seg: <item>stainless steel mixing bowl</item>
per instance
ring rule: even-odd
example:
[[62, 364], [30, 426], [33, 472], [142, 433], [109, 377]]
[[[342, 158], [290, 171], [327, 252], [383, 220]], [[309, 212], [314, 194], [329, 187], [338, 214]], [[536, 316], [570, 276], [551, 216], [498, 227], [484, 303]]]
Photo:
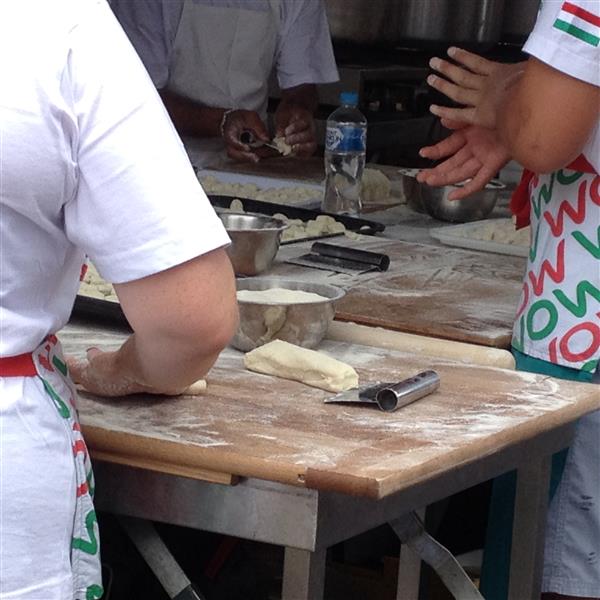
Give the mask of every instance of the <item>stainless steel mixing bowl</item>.
[[279, 248], [282, 232], [287, 228], [287, 224], [281, 220], [266, 216], [250, 213], [220, 213], [219, 215], [233, 243], [226, 249], [231, 260], [235, 273], [239, 275], [253, 276], [265, 271], [271, 266]]
[[505, 188], [504, 184], [496, 180], [492, 180], [484, 189], [464, 199], [458, 200], [449, 200], [448, 196], [454, 190], [460, 187], [460, 185], [450, 185], [438, 187], [433, 187], [420, 183], [420, 195], [422, 204], [425, 210], [430, 216], [443, 221], [463, 223], [486, 218], [492, 211], [496, 203], [500, 190]]
[[249, 351], [274, 339], [278, 339], [309, 348], [314, 348], [321, 342], [335, 313], [334, 303], [345, 295], [345, 290], [331, 285], [263, 277], [248, 279], [237, 279], [237, 290], [265, 290], [275, 288], [281, 288], [315, 293], [326, 298], [321, 301], [281, 304], [239, 300], [240, 323], [238, 329], [231, 342], [232, 346], [242, 351]]

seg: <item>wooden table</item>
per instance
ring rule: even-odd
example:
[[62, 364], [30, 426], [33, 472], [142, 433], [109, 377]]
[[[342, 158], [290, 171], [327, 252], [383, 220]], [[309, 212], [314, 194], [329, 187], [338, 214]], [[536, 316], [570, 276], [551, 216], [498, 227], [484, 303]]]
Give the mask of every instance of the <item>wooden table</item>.
[[289, 265], [283, 261], [307, 252], [311, 243], [294, 244], [280, 248], [276, 263], [267, 275], [336, 284], [348, 290], [346, 296], [336, 304], [336, 319], [411, 333], [499, 348], [510, 348], [512, 328], [521, 291], [525, 262], [525, 258], [470, 251], [363, 236], [355, 241], [339, 237], [326, 242], [387, 254], [390, 258], [390, 269], [386, 272], [346, 275]]
[[[541, 556], [550, 455], [569, 444], [574, 420], [598, 407], [597, 390], [592, 386], [556, 380], [543, 376], [413, 357], [405, 353], [325, 341], [321, 349], [356, 367], [362, 382], [400, 379], [425, 368], [435, 368], [441, 375], [441, 390], [392, 414], [371, 409], [323, 404], [329, 393], [297, 383], [244, 371], [241, 353], [226, 349], [209, 375], [208, 393], [203, 397], [101, 399], [83, 395], [80, 402], [81, 419], [91, 453], [104, 459], [96, 465], [98, 507], [115, 513], [192, 527], [285, 546], [283, 596], [284, 600], [312, 600], [322, 598], [326, 547], [387, 522], [392, 522], [409, 512], [514, 468], [519, 471], [511, 580], [511, 599], [536, 598], [539, 593]], [[60, 335], [68, 353], [80, 355], [91, 345], [107, 348], [118, 346], [124, 335], [85, 325], [67, 327]], [[232, 485], [207, 482], [212, 472], [215, 482], [233, 476]]]

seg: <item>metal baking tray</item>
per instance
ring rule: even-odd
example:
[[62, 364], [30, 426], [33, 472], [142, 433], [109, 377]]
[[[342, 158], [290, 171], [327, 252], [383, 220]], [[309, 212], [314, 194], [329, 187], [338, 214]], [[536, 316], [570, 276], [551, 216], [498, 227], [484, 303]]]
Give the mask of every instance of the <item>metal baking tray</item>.
[[[299, 219], [306, 221], [313, 219], [321, 215], [325, 215], [330, 216], [345, 226], [347, 230], [367, 235], [373, 235], [381, 232], [385, 230], [385, 225], [374, 221], [346, 215], [341, 215], [304, 208], [266, 202], [257, 200], [241, 198], [234, 196], [228, 196], [207, 194], [213, 206], [221, 208], [228, 208], [234, 199], [238, 199], [242, 203], [244, 211], [269, 215], [273, 215], [277, 213], [285, 214], [289, 219]], [[306, 241], [314, 238], [299, 238], [283, 243], [294, 243], [300, 241]]]
[[[520, 257], [527, 257], [529, 252], [528, 246], [504, 243], [488, 240], [480, 240], [475, 238], [469, 237], [471, 231], [478, 230], [485, 221], [476, 221], [474, 222], [433, 228], [429, 229], [430, 236], [444, 244], [465, 249], [476, 250]], [[495, 220], [487, 220], [486, 222], [490, 222]]]
[[71, 315], [71, 317], [83, 318], [90, 321], [122, 326], [132, 330], [119, 303], [81, 295], [77, 295], [75, 301]]

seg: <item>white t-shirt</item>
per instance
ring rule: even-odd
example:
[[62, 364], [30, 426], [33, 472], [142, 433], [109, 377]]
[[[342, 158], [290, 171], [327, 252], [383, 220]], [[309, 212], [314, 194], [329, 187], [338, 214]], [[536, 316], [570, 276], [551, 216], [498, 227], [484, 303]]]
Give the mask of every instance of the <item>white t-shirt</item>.
[[[337, 81], [338, 76], [323, 0], [281, 0], [281, 22], [273, 64], [280, 88], [285, 89], [307, 83], [319, 84]], [[112, 0], [110, 5], [139, 54], [157, 88], [162, 89], [168, 82], [171, 54], [183, 7], [184, 0]], [[269, 0], [193, 0], [209, 6], [239, 8], [266, 12], [271, 10]]]
[[[598, 173], [581, 173], [565, 169], [535, 177], [529, 187], [531, 207], [531, 243], [527, 268], [513, 334], [513, 346], [528, 355], [568, 367], [592, 372], [596, 370], [600, 354], [600, 261], [598, 233], [600, 229], [600, 131], [597, 122], [583, 151], [585, 157]], [[533, 32], [525, 47], [526, 51], [555, 69], [596, 86], [600, 86], [600, 2], [585, 0], [558, 1], [545, 0]]]
[[47, 334], [58, 330], [67, 322], [77, 290], [81, 264], [86, 253], [108, 281], [120, 283], [150, 275], [227, 244], [230, 240], [197, 181], [181, 143], [145, 70], [104, 0], [28, 0], [24, 2], [2, 2], [0, 9], [0, 80], [3, 88], [0, 97], [0, 267], [0, 356], [10, 356], [33, 350]]
[[[543, 0], [537, 22], [524, 47], [524, 51], [559, 71], [596, 86], [600, 86], [600, 0], [572, 0], [568, 3], [561, 0]], [[600, 174], [600, 123], [598, 123], [592, 133], [583, 153], [586, 158]]]

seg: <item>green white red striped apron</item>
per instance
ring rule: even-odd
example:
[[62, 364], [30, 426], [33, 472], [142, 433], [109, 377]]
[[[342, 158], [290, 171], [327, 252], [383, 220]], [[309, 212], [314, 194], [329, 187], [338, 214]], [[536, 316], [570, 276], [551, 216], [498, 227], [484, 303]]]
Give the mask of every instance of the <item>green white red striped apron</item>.
[[32, 352], [14, 357], [0, 358], [0, 377], [40, 377], [45, 390], [63, 421], [72, 449], [76, 480], [76, 499], [70, 555], [71, 561], [73, 585], [73, 600], [96, 600], [102, 597], [101, 572], [98, 527], [96, 515], [93, 504], [94, 480], [90, 458], [81, 431], [75, 403], [76, 393], [74, 386], [68, 375], [68, 370], [62, 355], [60, 343], [54, 335], [49, 335], [41, 345]]

